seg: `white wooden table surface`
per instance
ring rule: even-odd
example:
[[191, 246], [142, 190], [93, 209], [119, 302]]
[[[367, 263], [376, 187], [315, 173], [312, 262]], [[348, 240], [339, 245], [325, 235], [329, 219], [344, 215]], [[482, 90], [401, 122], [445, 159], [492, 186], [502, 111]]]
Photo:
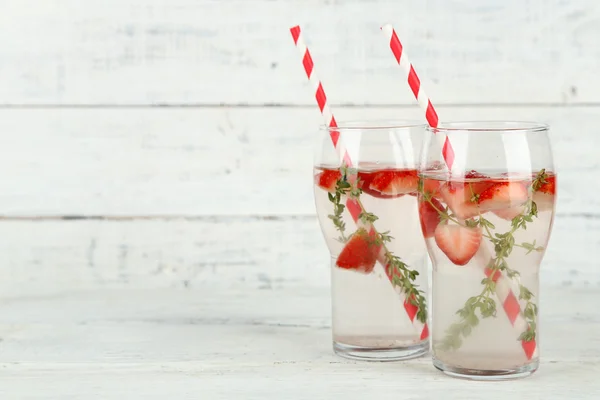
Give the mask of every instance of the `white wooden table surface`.
[[470, 382], [447, 377], [433, 368], [428, 357], [406, 362], [376, 363], [348, 361], [335, 356], [331, 350], [329, 296], [326, 288], [297, 287], [284, 290], [215, 290], [210, 288], [149, 290], [102, 290], [2, 299], [3, 314], [0, 329], [0, 394], [2, 399], [165, 399], [286, 399], [333, 398], [360, 399], [371, 398], [420, 399], [600, 399], [600, 319], [597, 309], [600, 298], [597, 292], [588, 290], [543, 290], [541, 306], [541, 367], [531, 378], [499, 383]]
[[[295, 398], [494, 399], [600, 399], [600, 192], [597, 142], [600, 123], [600, 4], [595, 0], [512, 0], [480, 2], [458, 0], [2, 0], [0, 16], [0, 399], [291, 399]], [[333, 356], [330, 346], [327, 252], [316, 221], [310, 182], [315, 131], [321, 120], [287, 28], [301, 23], [337, 119], [388, 118], [423, 118], [378, 28], [385, 22], [393, 22], [442, 120], [489, 119], [532, 120], [549, 123], [560, 182], [555, 227], [542, 268], [542, 366], [532, 378], [516, 382], [482, 383], [454, 380], [435, 371], [427, 358], [405, 363], [374, 364], [346, 361]]]

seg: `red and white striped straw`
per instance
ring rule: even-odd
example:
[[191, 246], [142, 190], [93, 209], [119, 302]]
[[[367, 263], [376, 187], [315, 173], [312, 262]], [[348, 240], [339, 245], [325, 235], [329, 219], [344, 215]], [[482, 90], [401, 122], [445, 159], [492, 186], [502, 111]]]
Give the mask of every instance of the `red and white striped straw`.
[[[398, 64], [406, 75], [406, 79], [420, 107], [425, 111], [425, 115], [428, 123], [432, 128], [437, 128], [439, 123], [437, 114], [429, 98], [424, 91], [414, 68], [410, 62], [394, 29], [391, 24], [386, 24], [381, 29], [389, 41], [390, 48]], [[496, 296], [501, 303], [506, 315], [516, 331], [520, 333], [524, 332], [528, 327], [527, 322], [523, 316], [518, 297], [514, 294], [510, 280], [499, 271], [497, 271], [492, 279], [496, 282], [495, 290]], [[450, 171], [454, 163], [455, 154], [448, 137], [446, 135], [442, 148], [442, 155]], [[528, 359], [534, 358], [537, 354], [537, 346], [535, 340], [529, 341], [522, 340], [522, 346]], [[487, 276], [491, 275], [492, 271], [486, 267], [484, 271]], [[482, 264], [487, 266], [487, 262]], [[439, 136], [438, 132], [435, 136]]]
[[[421, 86], [420, 80], [417, 75], [405, 52], [403, 51], [403, 47], [392, 25], [386, 24], [381, 29], [389, 40], [389, 44], [393, 54], [398, 64], [402, 69], [406, 76], [406, 80], [416, 99], [419, 105], [425, 112], [426, 119], [430, 127], [437, 128], [439, 121], [438, 116], [429, 98]], [[445, 162], [450, 170], [454, 163], [454, 150], [447, 136], [442, 144], [442, 152]], [[437, 132], [436, 136], [442, 138]]]
[[[316, 75], [312, 58], [308, 49], [303, 39], [300, 27], [296, 26], [290, 29], [293, 39], [300, 54], [305, 71], [315, 93], [316, 100], [326, 125], [331, 128], [337, 128], [337, 124], [327, 102], [326, 96], [321, 82]], [[425, 339], [429, 336], [428, 325], [420, 322], [416, 317], [418, 307], [412, 304], [406, 297], [399, 287], [394, 286], [394, 290], [400, 295], [406, 312], [413, 325], [419, 334], [421, 339]], [[348, 197], [346, 201], [346, 206], [353, 219], [357, 225], [363, 227], [369, 231], [375, 231], [374, 225], [363, 223], [359, 217], [363, 211], [359, 203], [354, 199]], [[340, 140], [340, 132], [334, 129], [330, 129], [330, 135], [334, 146], [339, 153], [341, 158], [349, 167], [353, 166], [351, 158], [349, 154], [343, 147]], [[389, 280], [392, 281], [396, 274], [388, 268], [386, 259], [385, 250], [382, 248], [378, 256], [378, 261], [382, 265]]]

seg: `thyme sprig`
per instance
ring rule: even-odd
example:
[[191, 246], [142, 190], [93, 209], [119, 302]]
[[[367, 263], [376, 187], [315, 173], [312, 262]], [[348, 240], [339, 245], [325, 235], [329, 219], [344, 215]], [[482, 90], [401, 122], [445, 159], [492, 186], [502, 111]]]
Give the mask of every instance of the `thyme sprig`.
[[[393, 286], [399, 288], [406, 297], [406, 301], [418, 308], [416, 315], [417, 320], [423, 323], [427, 323], [427, 305], [425, 294], [414, 282], [419, 274], [417, 270], [412, 269], [399, 257], [391, 252], [386, 245], [394, 239], [389, 232], [377, 232], [375, 239], [371, 245], [383, 248], [386, 263], [385, 268]], [[343, 219], [343, 214], [346, 207], [341, 200], [349, 197], [356, 200], [362, 211], [358, 218], [365, 225], [374, 225], [378, 218], [375, 214], [366, 211], [360, 199], [362, 192], [360, 185], [360, 179], [357, 175], [357, 170], [343, 165], [340, 169], [341, 175], [336, 183], [335, 192], [328, 194], [329, 200], [333, 205], [333, 214], [328, 215], [341, 235], [339, 240], [345, 243], [348, 239], [345, 233], [346, 225]]]
[[[461, 346], [463, 341], [479, 323], [482, 318], [497, 317], [496, 302], [493, 297], [496, 285], [494, 278], [498, 272], [504, 273], [508, 278], [519, 281], [519, 272], [509, 267], [507, 260], [515, 247], [525, 248], [527, 254], [534, 252], [542, 252], [544, 248], [537, 245], [535, 240], [531, 243], [516, 243], [514, 233], [520, 229], [527, 230], [527, 224], [532, 222], [538, 215], [536, 203], [530, 197], [523, 213], [511, 219], [511, 229], [504, 233], [492, 233], [491, 229], [496, 229], [493, 223], [485, 218], [479, 213], [478, 217], [464, 221], [458, 220], [447, 208], [441, 210], [431, 201], [432, 193], [422, 192], [423, 201], [427, 201], [438, 213], [442, 222], [449, 220], [459, 225], [471, 228], [480, 226], [484, 231], [483, 236], [489, 240], [494, 247], [495, 257], [491, 259], [487, 267], [486, 277], [481, 282], [483, 288], [480, 295], [469, 297], [466, 301], [464, 306], [456, 312], [461, 319], [449, 327], [444, 338], [439, 345], [442, 350], [456, 350]], [[523, 285], [519, 283], [519, 299], [525, 302], [522, 314], [527, 323], [526, 330], [519, 335], [518, 340], [530, 341], [536, 339], [536, 332], [538, 308], [533, 301], [534, 294]], [[548, 176], [543, 168], [535, 177], [530, 188], [530, 195], [537, 190], [545, 183]], [[470, 202], [478, 202], [479, 198], [478, 194], [474, 193], [470, 184], [472, 196]]]

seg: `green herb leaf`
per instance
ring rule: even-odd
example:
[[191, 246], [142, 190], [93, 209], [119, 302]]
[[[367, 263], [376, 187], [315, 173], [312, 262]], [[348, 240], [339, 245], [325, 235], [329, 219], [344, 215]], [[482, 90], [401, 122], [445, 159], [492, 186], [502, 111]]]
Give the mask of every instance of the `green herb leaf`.
[[[383, 246], [387, 263], [386, 268], [388, 276], [390, 276], [393, 285], [400, 288], [405, 295], [408, 302], [418, 307], [416, 318], [423, 323], [427, 323], [427, 306], [424, 292], [417, 287], [419, 286], [413, 283], [419, 274], [418, 271], [410, 269], [400, 258], [396, 256], [387, 249], [385, 244], [391, 242], [393, 238], [388, 230], [387, 232], [378, 233], [377, 237], [373, 239], [373, 244], [379, 246]], [[340, 168], [341, 176], [336, 183], [335, 192], [328, 195], [329, 200], [333, 205], [333, 214], [327, 216], [332, 220], [335, 227], [341, 234], [340, 238], [344, 243], [352, 236], [346, 237], [345, 232], [346, 227], [343, 218], [343, 214], [346, 208], [342, 202], [344, 198], [351, 197], [355, 199], [361, 207], [362, 211], [358, 218], [365, 224], [373, 224], [379, 219], [376, 215], [370, 212], [366, 212], [360, 200], [362, 192], [359, 186], [360, 180], [359, 178], [354, 179], [358, 173], [357, 168], [350, 168], [344, 165]]]
[[367, 224], [371, 223], [371, 224], [378, 220], [378, 217], [372, 213], [366, 212], [363, 211], [359, 216], [360, 220], [364, 223]]
[[468, 219], [470, 220], [466, 220], [465, 223], [467, 227], [474, 228], [478, 226], [480, 222], [480, 221], [472, 219]]

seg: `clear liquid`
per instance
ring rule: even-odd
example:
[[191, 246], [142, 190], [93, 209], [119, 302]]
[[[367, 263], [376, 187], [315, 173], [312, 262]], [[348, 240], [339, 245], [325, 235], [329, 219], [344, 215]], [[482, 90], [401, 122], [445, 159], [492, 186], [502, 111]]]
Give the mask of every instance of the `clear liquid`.
[[[382, 265], [378, 262], [370, 273], [336, 267], [336, 260], [345, 245], [339, 239], [340, 235], [328, 215], [333, 214], [333, 207], [328, 197], [328, 192], [315, 184], [315, 198], [318, 217], [323, 233], [331, 254], [332, 298], [332, 323], [334, 342], [352, 346], [380, 349], [397, 348], [423, 342], [420, 338], [422, 334], [413, 325], [404, 308], [404, 300], [394, 289]], [[422, 290], [427, 291], [427, 254], [424, 241], [420, 231], [416, 192], [399, 196], [384, 197], [362, 192], [360, 199], [366, 210], [380, 217], [374, 224], [378, 232], [388, 231], [393, 238], [387, 246], [392, 253], [398, 256], [413, 269], [419, 272], [416, 282]], [[369, 176], [386, 168], [379, 166], [375, 168], [359, 168], [359, 178], [368, 182]], [[347, 236], [356, 230], [356, 225], [347, 209], [343, 213]], [[328, 168], [316, 168], [314, 172], [316, 176]]]
[[[479, 295], [483, 288], [484, 269], [492, 257], [496, 257], [495, 249], [489, 238], [483, 237], [478, 251], [472, 259], [464, 266], [455, 265], [440, 248], [434, 236], [425, 240], [433, 263], [432, 329], [432, 338], [434, 357], [445, 364], [459, 368], [477, 370], [512, 370], [536, 361], [539, 351], [530, 358], [526, 354], [519, 337], [527, 327], [517, 323], [513, 326], [496, 294], [492, 295], [496, 305], [496, 316], [482, 318], [479, 314], [479, 324], [472, 329], [470, 333], [462, 337], [462, 343], [458, 349], [446, 349], [442, 344], [449, 334], [449, 328], [454, 324], [461, 321], [461, 317], [456, 314], [470, 297]], [[507, 280], [515, 296], [519, 297], [521, 284], [533, 293], [532, 301], [537, 307], [539, 300], [539, 267], [545, 251], [534, 251], [528, 254], [526, 249], [515, 246], [509, 256], [505, 258], [509, 268], [518, 272], [519, 276]], [[514, 232], [515, 243], [535, 243], [545, 249], [550, 235], [554, 212], [553, 197], [534, 194], [531, 189], [528, 196], [539, 202], [538, 216], [527, 224], [527, 230], [519, 229]], [[502, 216], [503, 210], [483, 211], [483, 217], [491, 222], [496, 228], [490, 229], [492, 235], [511, 231], [511, 219], [498, 217], [495, 212]], [[461, 185], [470, 183], [477, 184], [489, 182], [519, 182], [527, 186], [531, 185], [531, 177], [518, 177], [509, 179], [505, 176], [496, 176], [495, 178], [462, 180], [454, 183]], [[447, 185], [448, 180], [447, 176], [433, 175], [423, 177], [424, 187], [434, 187]], [[448, 202], [442, 194], [435, 197], [446, 207]], [[539, 344], [539, 318], [536, 317], [536, 340]], [[526, 301], [519, 300], [521, 310], [525, 309]], [[456, 224], [450, 220], [449, 225]], [[488, 232], [483, 228], [484, 235]]]

